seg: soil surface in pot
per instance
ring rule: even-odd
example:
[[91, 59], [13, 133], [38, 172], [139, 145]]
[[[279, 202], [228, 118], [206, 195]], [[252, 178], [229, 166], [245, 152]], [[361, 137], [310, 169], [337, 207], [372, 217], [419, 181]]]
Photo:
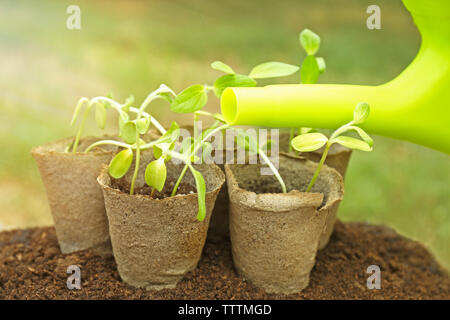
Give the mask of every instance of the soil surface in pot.
[[[172, 191], [175, 184], [174, 182], [167, 182], [161, 192], [155, 191], [153, 198], [156, 199], [162, 199], [170, 197]], [[130, 193], [130, 185], [126, 181], [118, 179], [112, 179], [112, 187], [121, 191], [125, 193]], [[185, 195], [197, 193], [195, 187], [189, 184], [185, 183], [180, 183], [176, 195]], [[152, 193], [152, 188], [146, 185], [143, 187], [139, 187], [135, 188], [135, 194], [145, 195], [150, 197], [151, 191]]]
[[[310, 284], [302, 293], [288, 296], [268, 294], [240, 278], [233, 269], [229, 242], [207, 243], [197, 269], [191, 272], [173, 289], [167, 289], [155, 292], [132, 288], [121, 281], [113, 258], [102, 258], [94, 254], [91, 249], [66, 255], [60, 253], [53, 227], [4, 232], [0, 233], [0, 299], [431, 299], [450, 299], [450, 278], [438, 265], [429, 253], [422, 245], [402, 237], [386, 227], [372, 226], [361, 223], [351, 223], [345, 224], [338, 222], [328, 247], [318, 253], [316, 264], [311, 274]], [[68, 275], [66, 272], [68, 265], [79, 265], [81, 270], [82, 290], [67, 290], [66, 283]], [[366, 286], [367, 277], [371, 276], [365, 272], [369, 265], [378, 265], [381, 269], [381, 290], [369, 290]]]

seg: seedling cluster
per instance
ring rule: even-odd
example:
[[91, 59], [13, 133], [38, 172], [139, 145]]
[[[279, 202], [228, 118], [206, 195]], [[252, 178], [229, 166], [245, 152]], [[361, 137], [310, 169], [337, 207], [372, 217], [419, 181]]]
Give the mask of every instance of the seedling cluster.
[[[253, 154], [258, 154], [273, 172], [280, 184], [283, 193], [287, 192], [283, 179], [265, 152], [271, 141], [263, 145], [242, 129], [232, 128], [226, 124], [221, 114], [214, 114], [201, 110], [208, 102], [209, 93], [213, 92], [218, 99], [227, 87], [255, 87], [258, 79], [289, 76], [300, 70], [301, 83], [308, 84], [316, 83], [319, 75], [326, 69], [324, 58], [314, 57], [320, 46], [320, 37], [306, 28], [299, 34], [299, 40], [307, 55], [300, 66], [271, 61], [257, 65], [246, 75], [237, 73], [228, 65], [218, 60], [210, 64], [212, 68], [225, 74], [218, 77], [212, 85], [204, 84], [193, 84], [177, 94], [163, 83], [157, 90], [150, 93], [139, 107], [134, 107], [134, 97], [130, 96], [122, 104], [110, 97], [81, 98], [76, 106], [71, 125], [75, 124], [84, 106], [84, 111], [75, 140], [65, 151], [74, 153], [78, 151], [78, 145], [91, 109], [95, 106], [95, 119], [99, 129], [105, 129], [107, 110], [112, 109], [118, 113], [118, 135], [116, 139], [100, 140], [87, 147], [83, 152], [88, 152], [100, 145], [113, 145], [123, 149], [109, 163], [109, 174], [116, 179], [120, 179], [129, 171], [134, 160], [135, 166], [130, 185], [130, 195], [134, 194], [142, 150], [152, 149], [155, 159], [146, 166], [145, 183], [152, 188], [150, 196], [153, 197], [156, 191], [161, 192], [165, 186], [167, 175], [166, 162], [173, 158], [180, 160], [185, 164], [171, 192], [171, 196], [175, 196], [182, 180], [189, 169], [195, 180], [198, 197], [198, 220], [204, 220], [206, 213], [205, 200], [206, 190], [205, 181], [202, 174], [192, 166], [198, 160], [202, 161], [204, 156], [211, 152], [212, 145], [208, 140], [214, 135], [227, 129], [235, 130], [238, 146]], [[373, 141], [358, 125], [364, 122], [369, 115], [369, 104], [361, 103], [356, 106], [353, 120], [339, 128], [328, 139], [323, 133], [313, 132], [311, 128], [298, 128], [299, 135], [294, 138], [296, 129], [291, 129], [289, 148], [302, 152], [315, 151], [325, 146], [322, 157], [306, 191], [310, 191], [315, 182], [324, 163], [331, 145], [337, 143], [350, 148], [366, 151], [372, 151]], [[150, 104], [157, 99], [162, 99], [168, 102], [172, 111], [178, 113], [191, 113], [193, 117], [193, 137], [186, 138], [180, 143], [180, 126], [174, 121], [167, 131], [147, 110]], [[200, 116], [212, 117], [215, 121], [211, 126], [199, 132], [197, 123]], [[148, 133], [152, 124], [161, 135], [152, 141]], [[350, 131], [356, 131], [362, 140], [341, 135]], [[202, 148], [200, 160], [198, 154]]]

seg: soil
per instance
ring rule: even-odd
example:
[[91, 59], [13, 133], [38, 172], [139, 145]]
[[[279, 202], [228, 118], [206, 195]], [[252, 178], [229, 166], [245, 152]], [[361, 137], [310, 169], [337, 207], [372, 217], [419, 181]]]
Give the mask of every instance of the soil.
[[[174, 182], [167, 182], [161, 192], [155, 191], [153, 197], [155, 199], [161, 199], [170, 197], [172, 191], [175, 184]], [[112, 187], [117, 189], [125, 193], [130, 193], [130, 185], [126, 181], [118, 179], [112, 179]], [[196, 188], [186, 183], [180, 183], [176, 195], [184, 195], [197, 193]], [[135, 194], [146, 195], [150, 197], [151, 191], [152, 193], [152, 188], [146, 185], [142, 187], [135, 187]]]
[[[53, 227], [0, 232], [0, 299], [450, 299], [450, 278], [438, 265], [426, 249], [420, 244], [405, 238], [385, 227], [356, 223], [345, 224], [338, 222], [330, 242], [326, 248], [318, 253], [316, 264], [311, 274], [310, 284], [302, 293], [288, 296], [268, 294], [242, 279], [234, 271], [232, 262], [229, 242], [225, 241], [219, 243], [207, 242], [199, 265], [180, 282], [175, 289], [167, 289], [160, 291], [147, 291], [130, 287], [121, 281], [113, 258], [102, 258], [90, 250], [65, 255], [60, 252]], [[81, 290], [67, 290], [66, 283], [68, 275], [66, 271], [69, 265], [79, 265], [81, 270]], [[366, 270], [369, 265], [378, 265], [381, 269], [381, 290], [367, 289], [366, 284], [368, 276]]]

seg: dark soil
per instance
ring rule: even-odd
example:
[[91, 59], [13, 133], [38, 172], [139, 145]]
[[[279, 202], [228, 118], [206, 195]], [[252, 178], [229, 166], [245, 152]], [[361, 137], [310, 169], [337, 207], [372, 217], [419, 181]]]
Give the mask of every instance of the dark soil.
[[[121, 282], [113, 258], [102, 258], [96, 255], [90, 250], [65, 255], [60, 252], [56, 240], [54, 228], [40, 228], [0, 233], [0, 299], [7, 299], [433, 299], [450, 299], [450, 279], [439, 267], [427, 250], [421, 245], [398, 235], [388, 228], [357, 223], [344, 224], [337, 223], [335, 232], [327, 248], [319, 252], [316, 265], [312, 271], [310, 285], [300, 294], [288, 296], [271, 295], [245, 281], [235, 273], [232, 262], [229, 242], [207, 243], [201, 260], [197, 269], [191, 272], [178, 285], [176, 289], [153, 292], [133, 288]], [[66, 270], [69, 265], [77, 265], [81, 267], [82, 290], [68, 290], [66, 286], [67, 277]], [[366, 279], [370, 276], [365, 271], [369, 265], [378, 265], [381, 269], [381, 290], [369, 290], [366, 286]]]
[[[174, 182], [167, 182], [161, 192], [155, 191], [152, 197], [155, 199], [161, 199], [170, 197], [172, 191], [175, 184]], [[112, 182], [112, 187], [121, 191], [125, 193], [130, 193], [130, 185], [123, 180], [119, 180], [113, 179]], [[196, 189], [192, 186], [188, 184], [184, 183], [180, 183], [176, 195], [186, 195], [194, 193], [197, 193]], [[135, 187], [135, 194], [145, 195], [150, 196], [152, 191], [152, 188], [146, 185], [142, 187]]]

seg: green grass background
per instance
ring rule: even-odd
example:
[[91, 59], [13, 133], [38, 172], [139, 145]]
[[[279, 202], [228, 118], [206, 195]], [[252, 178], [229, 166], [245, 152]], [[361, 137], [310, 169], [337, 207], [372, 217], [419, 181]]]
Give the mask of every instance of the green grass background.
[[[254, 64], [270, 60], [299, 63], [304, 56], [297, 39], [299, 31], [307, 26], [322, 36], [322, 46], [318, 54], [327, 60], [327, 71], [320, 79], [320, 83], [380, 84], [394, 77], [411, 62], [420, 44], [420, 38], [410, 16], [399, 0], [328, 0], [306, 1], [295, 0], [223, 1], [194, 0], [156, 1], [53, 1], [47, 0], [33, 1], [1, 0], [0, 8], [0, 229], [51, 224], [51, 219], [40, 177], [29, 151], [32, 147], [45, 142], [74, 134], [73, 129], [68, 126], [73, 108], [79, 97], [101, 95], [113, 92], [115, 97], [122, 100], [131, 93], [140, 101], [161, 83], [166, 83], [177, 91], [192, 83], [210, 83], [218, 74], [209, 67], [210, 62], [219, 59], [231, 65], [239, 72], [247, 73]], [[338, 216], [345, 221], [356, 220], [387, 224], [407, 236], [423, 242], [446, 267], [450, 268], [449, 156], [426, 148], [382, 137], [375, 137], [375, 150], [371, 153], [354, 152], [346, 181], [346, 195]], [[66, 30], [66, 9], [71, 3], [81, 6], [82, 29], [77, 31]], [[368, 30], [365, 25], [367, 6], [374, 3], [381, 7], [382, 30]], [[156, 104], [153, 111], [167, 124], [170, 120], [187, 121], [180, 115], [173, 115], [164, 104]], [[207, 109], [218, 111], [218, 100], [210, 99]], [[298, 74], [282, 80], [286, 82], [298, 82]], [[98, 134], [92, 125], [87, 132]]]

